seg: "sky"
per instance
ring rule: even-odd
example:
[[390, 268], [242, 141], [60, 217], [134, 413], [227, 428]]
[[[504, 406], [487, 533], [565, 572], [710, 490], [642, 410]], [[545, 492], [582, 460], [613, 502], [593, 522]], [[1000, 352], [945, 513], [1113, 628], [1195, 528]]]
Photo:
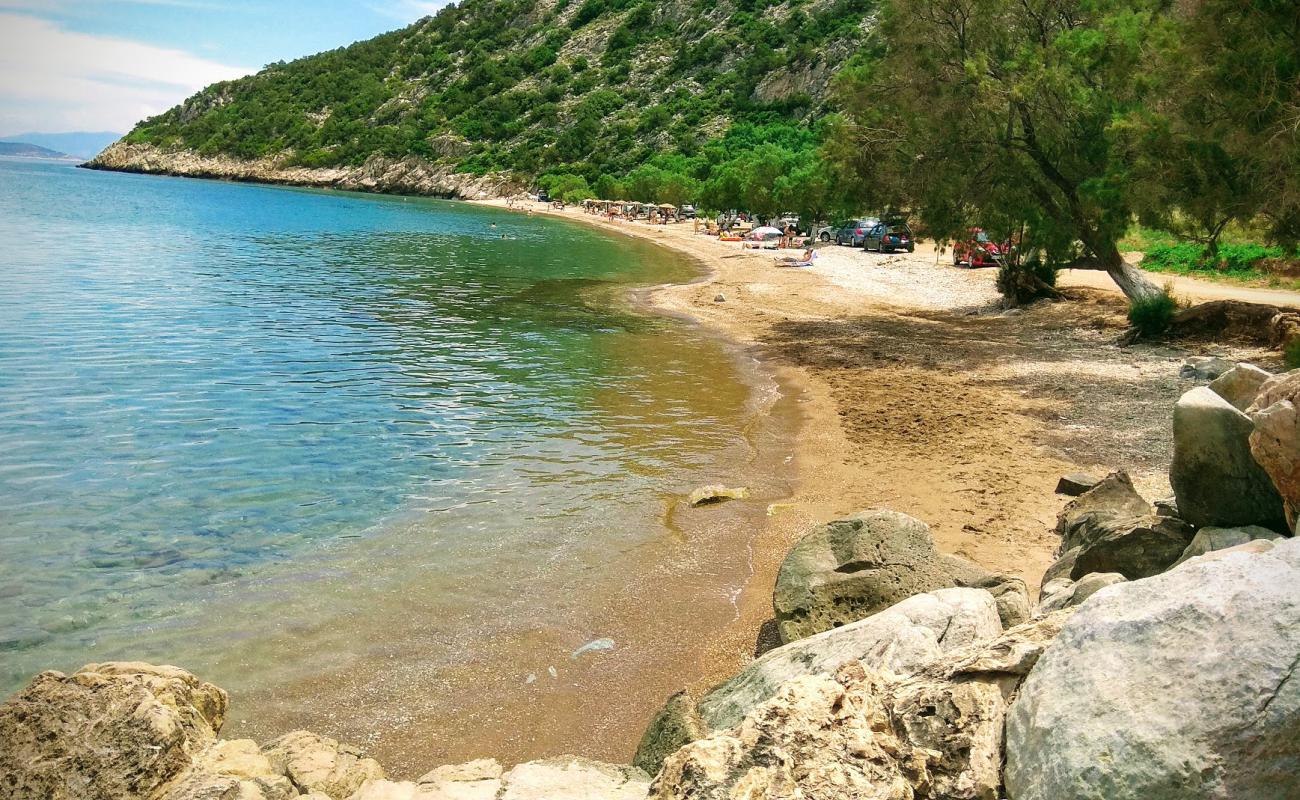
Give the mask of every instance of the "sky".
[[265, 65], [349, 44], [406, 25], [447, 5], [447, 0], [275, 0], [267, 3], [250, 0], [0, 0], [0, 138], [24, 132], [104, 131], [127, 132], [137, 121], [168, 109], [210, 83], [253, 73]]

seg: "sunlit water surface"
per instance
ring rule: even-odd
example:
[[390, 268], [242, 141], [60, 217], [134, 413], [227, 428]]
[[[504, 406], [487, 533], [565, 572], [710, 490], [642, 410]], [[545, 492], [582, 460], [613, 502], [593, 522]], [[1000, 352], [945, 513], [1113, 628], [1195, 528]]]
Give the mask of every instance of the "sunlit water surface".
[[[746, 481], [761, 499], [780, 496], [777, 432], [762, 427], [765, 392], [734, 353], [685, 322], [642, 314], [627, 300], [632, 287], [691, 279], [691, 265], [644, 244], [567, 224], [459, 204], [90, 172], [52, 163], [0, 159], [0, 694], [13, 691], [38, 671], [115, 658], [179, 663], [233, 691], [231, 733], [267, 736], [301, 724], [362, 741], [404, 765], [485, 753], [525, 757], [587, 744], [616, 757], [629, 747], [610, 716], [638, 714], [689, 673], [691, 648], [731, 617], [731, 597], [747, 575], [748, 543], [761, 518], [761, 501], [692, 515], [676, 499], [698, 483]], [[616, 647], [569, 658], [577, 646], [607, 636]]]

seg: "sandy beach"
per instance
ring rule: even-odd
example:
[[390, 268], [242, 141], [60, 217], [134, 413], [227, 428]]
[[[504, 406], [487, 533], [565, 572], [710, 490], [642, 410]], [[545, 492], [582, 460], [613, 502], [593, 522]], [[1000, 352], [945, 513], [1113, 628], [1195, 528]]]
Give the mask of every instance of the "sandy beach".
[[[744, 250], [737, 244], [698, 234], [690, 221], [663, 226], [604, 219], [575, 207], [559, 210], [532, 204], [531, 213], [553, 215], [659, 243], [699, 260], [709, 277], [693, 284], [661, 287], [651, 297], [656, 308], [696, 320], [741, 344], [795, 397], [801, 418], [793, 450], [797, 486], [789, 501], [771, 509], [770, 523], [755, 549], [752, 576], [740, 600], [740, 617], [702, 658], [695, 687], [707, 687], [749, 660], [771, 612], [771, 591], [781, 562], [792, 544], [812, 525], [875, 506], [906, 512], [929, 523], [940, 549], [1024, 578], [1034, 593], [1056, 546], [1054, 518], [1067, 499], [1053, 493], [1061, 475], [1081, 471], [1098, 475], [1125, 468], [1148, 498], [1170, 495], [1166, 472], [1173, 445], [1168, 416], [1177, 397], [1193, 384], [1177, 376], [1182, 359], [1201, 351], [1159, 344], [1119, 348], [1127, 308], [1119, 292], [1089, 277], [1064, 276], [1068, 302], [1044, 303], [1010, 313], [1002, 311], [992, 269], [961, 269], [925, 242], [912, 254], [880, 254], [823, 244], [813, 267], [784, 267], [776, 260], [794, 251]], [[1276, 354], [1219, 345], [1212, 352], [1276, 367]], [[1231, 295], [1233, 286], [1204, 290], [1209, 297]]]

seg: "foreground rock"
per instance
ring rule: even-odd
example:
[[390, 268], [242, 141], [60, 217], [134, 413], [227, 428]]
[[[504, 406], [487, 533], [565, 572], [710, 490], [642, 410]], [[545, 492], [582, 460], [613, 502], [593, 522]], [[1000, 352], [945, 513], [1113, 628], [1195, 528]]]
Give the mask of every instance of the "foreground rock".
[[1252, 541], [1261, 540], [1271, 541], [1282, 538], [1281, 534], [1255, 525], [1242, 528], [1204, 528], [1198, 531], [1175, 566], [1196, 557], [1212, 552], [1236, 547]]
[[645, 800], [649, 785], [649, 776], [637, 768], [613, 765], [573, 756], [563, 756], [518, 765], [507, 772], [493, 759], [439, 768], [414, 781], [397, 782], [384, 780], [367, 781], [349, 800]]
[[1108, 475], [1093, 487], [1066, 505], [1057, 518], [1056, 532], [1062, 537], [1061, 551], [1067, 551], [1096, 538], [1105, 530], [1104, 526], [1115, 519], [1140, 517], [1151, 513], [1151, 505], [1136, 490], [1128, 474], [1121, 470]]
[[1297, 515], [1300, 511], [1300, 369], [1271, 378], [1262, 385], [1249, 409], [1249, 414], [1254, 426], [1249, 442], [1251, 451], [1256, 461], [1260, 464], [1284, 499], [1287, 523], [1291, 531], [1296, 531]]
[[1245, 546], [1258, 552], [1223, 551], [1200, 557], [1158, 577], [1113, 586], [1092, 598], [1070, 620], [1024, 684], [1011, 709], [1006, 732], [1006, 789], [1011, 800], [1054, 800], [1089, 797], [1111, 800], [1161, 800], [1176, 798], [1296, 798], [1300, 759], [1300, 602], [1300, 542], [1288, 539], [1275, 544], [1257, 541]]
[[138, 663], [91, 664], [70, 675], [57, 672], [42, 672], [24, 690], [0, 707], [0, 791], [7, 800], [133, 800], [150, 797], [191, 768], [192, 761], [212, 744], [223, 722], [228, 700], [224, 691], [179, 668]]
[[674, 750], [709, 733], [736, 725], [757, 706], [775, 696], [783, 684], [798, 677], [833, 674], [844, 662], [859, 661], [868, 669], [907, 676], [948, 651], [996, 637], [1003, 632], [994, 598], [984, 589], [952, 588], [916, 595], [866, 619], [788, 644], [766, 653], [729, 680], [707, 693], [697, 704], [685, 691], [672, 696], [647, 729], [633, 763], [653, 775]]
[[833, 673], [843, 662], [860, 661], [869, 669], [906, 675], [945, 652], [999, 635], [1003, 631], [994, 599], [986, 590], [954, 588], [916, 595], [866, 619], [788, 644], [769, 652], [705, 696], [698, 705], [702, 719], [710, 729], [725, 729], [739, 723], [751, 709], [775, 695], [782, 684], [800, 676]]
[[1094, 573], [1117, 573], [1130, 580], [1137, 580], [1164, 572], [1180, 559], [1193, 539], [1194, 533], [1192, 527], [1180, 519], [1155, 515], [1133, 518], [1119, 518], [1096, 524], [1090, 534], [1094, 537], [1079, 543], [1070, 572], [1070, 579], [1077, 580]]
[[1084, 576], [1077, 581], [1063, 578], [1050, 582], [1043, 587], [1038, 606], [1037, 615], [1042, 616], [1062, 609], [1081, 605], [1100, 590], [1106, 587], [1127, 581], [1123, 575], [1116, 573], [1092, 573]]
[[282, 736], [267, 746], [265, 753], [278, 772], [287, 776], [302, 793], [319, 792], [330, 797], [347, 798], [358, 790], [365, 781], [383, 778], [383, 770], [377, 762], [364, 756], [358, 749], [307, 731], [297, 731]]
[[1281, 531], [1286, 524], [1282, 498], [1269, 476], [1252, 455], [1250, 438], [1255, 428], [1252, 419], [1205, 386], [1185, 393], [1176, 404], [1174, 415], [1174, 454], [1170, 472], [1170, 480], [1181, 516], [1197, 527], [1234, 527], [1257, 525]]
[[781, 566], [773, 599], [779, 634], [786, 643], [866, 618], [916, 594], [957, 586], [984, 587], [996, 596], [1012, 595], [999, 605], [1007, 609], [1005, 623], [1016, 624], [1028, 617], [1027, 593], [1021, 580], [988, 572], [969, 562], [939, 555], [927, 524], [898, 512], [875, 509], [817, 527], [794, 547]]
[[1242, 362], [1210, 383], [1209, 388], [1237, 408], [1244, 411], [1251, 405], [1263, 384], [1272, 377], [1270, 373], [1251, 364]]
[[999, 796], [1003, 725], [1010, 698], [1071, 612], [1067, 611], [1011, 630], [996, 639], [946, 653], [906, 679], [866, 669], [859, 661], [844, 665], [834, 677], [810, 676], [787, 682], [775, 697], [752, 710], [737, 727], [683, 747], [668, 758], [649, 795], [657, 800], [730, 800], [734, 798], [800, 798], [807, 800], [937, 798], [993, 800]]
[[570, 756], [525, 763], [506, 771], [491, 760], [437, 768], [415, 782], [386, 780], [381, 766], [355, 748], [307, 731], [289, 733], [262, 749], [254, 741], [217, 739], [228, 706], [225, 692], [179, 668], [135, 663], [91, 664], [71, 675], [48, 671], [0, 707], [0, 796], [7, 800], [371, 800], [643, 800], [648, 792], [649, 776], [637, 768], [603, 763]]

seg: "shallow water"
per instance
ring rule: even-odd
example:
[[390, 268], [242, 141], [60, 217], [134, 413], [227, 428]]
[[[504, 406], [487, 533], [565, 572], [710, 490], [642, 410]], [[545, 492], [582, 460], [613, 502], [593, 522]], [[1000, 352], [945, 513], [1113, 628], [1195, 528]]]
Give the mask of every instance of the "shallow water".
[[[773, 395], [732, 351], [687, 323], [638, 313], [626, 300], [631, 287], [691, 278], [692, 266], [651, 246], [558, 222], [453, 203], [89, 172], [56, 164], [0, 159], [0, 228], [5, 272], [0, 288], [0, 695], [42, 670], [124, 658], [176, 662], [233, 691], [230, 733], [264, 736], [302, 725], [363, 742], [402, 765], [481, 754], [521, 758], [593, 744], [611, 757], [627, 751], [626, 721], [689, 672], [693, 645], [729, 620], [764, 502], [786, 491], [774, 462], [782, 438], [763, 411]], [[676, 499], [699, 483], [749, 482], [756, 500], [704, 513], [681, 509]], [[569, 657], [584, 644], [604, 637], [614, 645]]]

